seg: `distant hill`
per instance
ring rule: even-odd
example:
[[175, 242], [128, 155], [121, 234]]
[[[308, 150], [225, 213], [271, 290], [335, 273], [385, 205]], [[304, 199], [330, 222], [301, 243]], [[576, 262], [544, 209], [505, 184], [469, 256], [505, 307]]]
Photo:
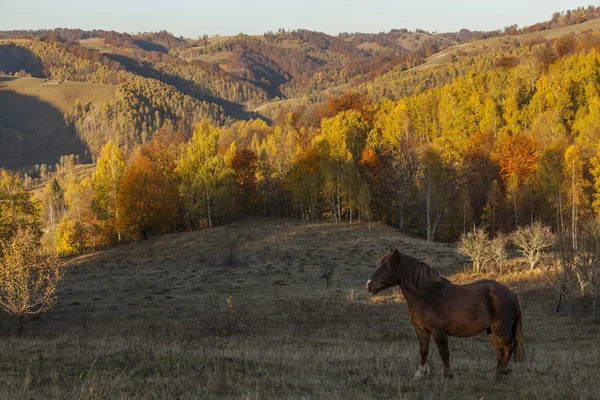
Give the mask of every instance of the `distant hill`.
[[[254, 118], [270, 119], [282, 111], [289, 111], [298, 105], [319, 102], [348, 91], [356, 91], [373, 96], [373, 100], [396, 99], [446, 83], [470, 71], [480, 71], [496, 67], [497, 60], [507, 56], [506, 61], [524, 49], [564, 36], [600, 30], [599, 14], [595, 6], [554, 14], [551, 20], [520, 29], [515, 26], [507, 27], [504, 31], [439, 33], [417, 30], [396, 29], [378, 33], [341, 33], [336, 36], [305, 30], [270, 32], [255, 36], [246, 35], [205, 37], [194, 40], [177, 37], [165, 31], [132, 35], [113, 31], [68, 29], [29, 31], [0, 31], [0, 72], [8, 73], [0, 79], [0, 167], [22, 168], [36, 164], [55, 162], [60, 155], [72, 152], [92, 161], [110, 138], [128, 150], [145, 141], [162, 126], [176, 126], [188, 137], [198, 119], [209, 118], [219, 123]], [[45, 79], [63, 82], [57, 85], [42, 84]]]

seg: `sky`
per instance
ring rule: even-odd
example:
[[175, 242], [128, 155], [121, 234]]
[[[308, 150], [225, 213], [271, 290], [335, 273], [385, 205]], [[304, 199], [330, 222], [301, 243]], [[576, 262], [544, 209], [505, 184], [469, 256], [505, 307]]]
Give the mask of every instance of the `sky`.
[[378, 32], [404, 28], [411, 30], [422, 29], [432, 32], [453, 32], [465, 28], [471, 30], [497, 30], [516, 23], [520, 27], [551, 19], [552, 13], [591, 4], [568, 0], [454, 0], [304, 0], [291, 1], [279, 0], [166, 0], [0, 0], [0, 30], [60, 28], [100, 29], [131, 33], [166, 30], [177, 36], [196, 38], [204, 34], [233, 35], [238, 33], [257, 34], [280, 29], [306, 29], [319, 31], [334, 35], [341, 32]]

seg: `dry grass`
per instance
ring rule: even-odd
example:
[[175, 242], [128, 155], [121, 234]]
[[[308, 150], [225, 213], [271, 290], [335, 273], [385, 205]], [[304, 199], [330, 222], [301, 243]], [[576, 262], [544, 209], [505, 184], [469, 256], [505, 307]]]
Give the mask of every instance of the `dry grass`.
[[[38, 78], [18, 78], [9, 80], [2, 82], [0, 89], [0, 101], [3, 91], [12, 91], [24, 96], [30, 96], [48, 104], [60, 111], [61, 113], [70, 112], [76, 99], [79, 99], [82, 105], [91, 102], [94, 104], [99, 104], [114, 97], [116, 89], [116, 85], [108, 85], [94, 84], [70, 81], [65, 81], [59, 85], [43, 85], [44, 79]], [[8, 109], [8, 112], [15, 113], [22, 112], [19, 108], [21, 104], [11, 104], [14, 109]], [[2, 104], [3, 108], [12, 106], [10, 104]], [[30, 110], [25, 110], [28, 114], [31, 119], [32, 116]], [[38, 118], [44, 118], [43, 115]]]
[[[400, 294], [389, 289], [385, 296], [373, 298], [363, 289], [376, 260], [390, 245], [426, 261], [454, 280], [461, 283], [482, 277], [464, 273], [463, 259], [456, 255], [452, 245], [430, 244], [398, 234], [389, 227], [377, 225], [370, 232], [365, 225], [327, 224], [304, 225], [297, 220], [273, 219], [251, 219], [215, 229], [151, 239], [145, 242], [70, 260], [66, 265], [66, 275], [59, 294], [59, 303], [53, 311], [27, 322], [25, 337], [15, 336], [15, 321], [2, 317], [0, 329], [4, 341], [0, 351], [0, 398], [26, 399], [73, 398], [312, 398], [387, 398], [429, 399], [446, 398], [595, 398], [600, 392], [598, 357], [600, 345], [600, 330], [570, 316], [552, 314], [555, 297], [539, 273], [510, 272], [498, 278], [520, 294], [525, 316], [527, 362], [512, 367], [513, 373], [504, 381], [491, 380], [496, 358], [486, 336], [450, 340], [454, 380], [442, 380], [439, 356], [432, 345], [434, 376], [427, 381], [410, 381], [418, 365], [417, 341]], [[235, 232], [238, 264], [230, 268], [222, 263]], [[330, 288], [326, 289], [319, 267], [333, 263], [337, 269]]]

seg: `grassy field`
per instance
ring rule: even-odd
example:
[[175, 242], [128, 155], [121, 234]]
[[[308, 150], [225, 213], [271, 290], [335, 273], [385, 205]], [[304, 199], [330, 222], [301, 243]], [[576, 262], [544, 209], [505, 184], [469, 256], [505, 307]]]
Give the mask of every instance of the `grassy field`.
[[[538, 273], [509, 272], [497, 278], [521, 295], [525, 326], [527, 362], [512, 366], [512, 374], [502, 382], [491, 379], [496, 358], [486, 336], [450, 340], [454, 380], [441, 379], [441, 364], [436, 349], [432, 347], [433, 377], [418, 382], [411, 379], [418, 366], [417, 341], [400, 294], [392, 289], [373, 299], [363, 287], [377, 259], [390, 245], [425, 260], [457, 283], [490, 276], [465, 274], [463, 259], [456, 255], [452, 245], [432, 244], [406, 237], [385, 226], [375, 225], [371, 231], [365, 224], [303, 224], [296, 220], [272, 219], [250, 219], [219, 228], [150, 239], [145, 242], [72, 259], [66, 263], [57, 306], [47, 314], [27, 320], [24, 337], [16, 336], [17, 322], [3, 316], [0, 322], [0, 398], [22, 399], [81, 398], [149, 399], [242, 398], [334, 399], [397, 398], [415, 399], [464, 398], [592, 399], [600, 396], [599, 372], [600, 329], [573, 315], [553, 315], [554, 296]], [[319, 271], [328, 264], [336, 267], [331, 287], [327, 289]]]
[[[70, 111], [76, 99], [80, 99], [81, 104], [85, 104], [89, 102], [96, 103], [100, 103], [113, 97], [116, 90], [116, 85], [107, 85], [93, 84], [70, 81], [65, 81], [58, 85], [54, 84], [43, 84], [44, 79], [38, 78], [14, 78], [4, 77], [5, 79], [0, 82], [0, 99], [1, 101], [3, 91], [11, 91], [26, 96], [35, 97], [41, 101], [49, 104], [62, 113]], [[3, 104], [3, 112], [10, 105], [8, 104]], [[13, 107], [18, 111], [18, 104]]]

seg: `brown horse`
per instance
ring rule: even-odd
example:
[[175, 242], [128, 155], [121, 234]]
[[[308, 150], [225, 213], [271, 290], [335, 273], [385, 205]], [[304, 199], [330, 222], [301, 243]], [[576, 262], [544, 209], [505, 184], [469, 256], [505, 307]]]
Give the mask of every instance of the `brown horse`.
[[390, 252], [382, 256], [377, 263], [378, 268], [368, 281], [366, 285], [368, 291], [375, 295], [385, 289], [399, 285], [407, 302], [409, 319], [416, 331], [420, 347], [421, 362], [415, 378], [423, 377], [429, 373], [427, 362], [430, 338], [432, 336], [438, 348], [443, 364], [444, 377], [452, 377], [449, 361], [448, 336], [471, 337], [486, 331], [497, 354], [496, 378], [508, 373], [508, 363], [514, 351], [516, 362], [524, 360], [522, 317], [519, 301], [516, 294], [495, 280], [482, 280], [462, 285], [453, 284], [423, 262], [390, 248]]

